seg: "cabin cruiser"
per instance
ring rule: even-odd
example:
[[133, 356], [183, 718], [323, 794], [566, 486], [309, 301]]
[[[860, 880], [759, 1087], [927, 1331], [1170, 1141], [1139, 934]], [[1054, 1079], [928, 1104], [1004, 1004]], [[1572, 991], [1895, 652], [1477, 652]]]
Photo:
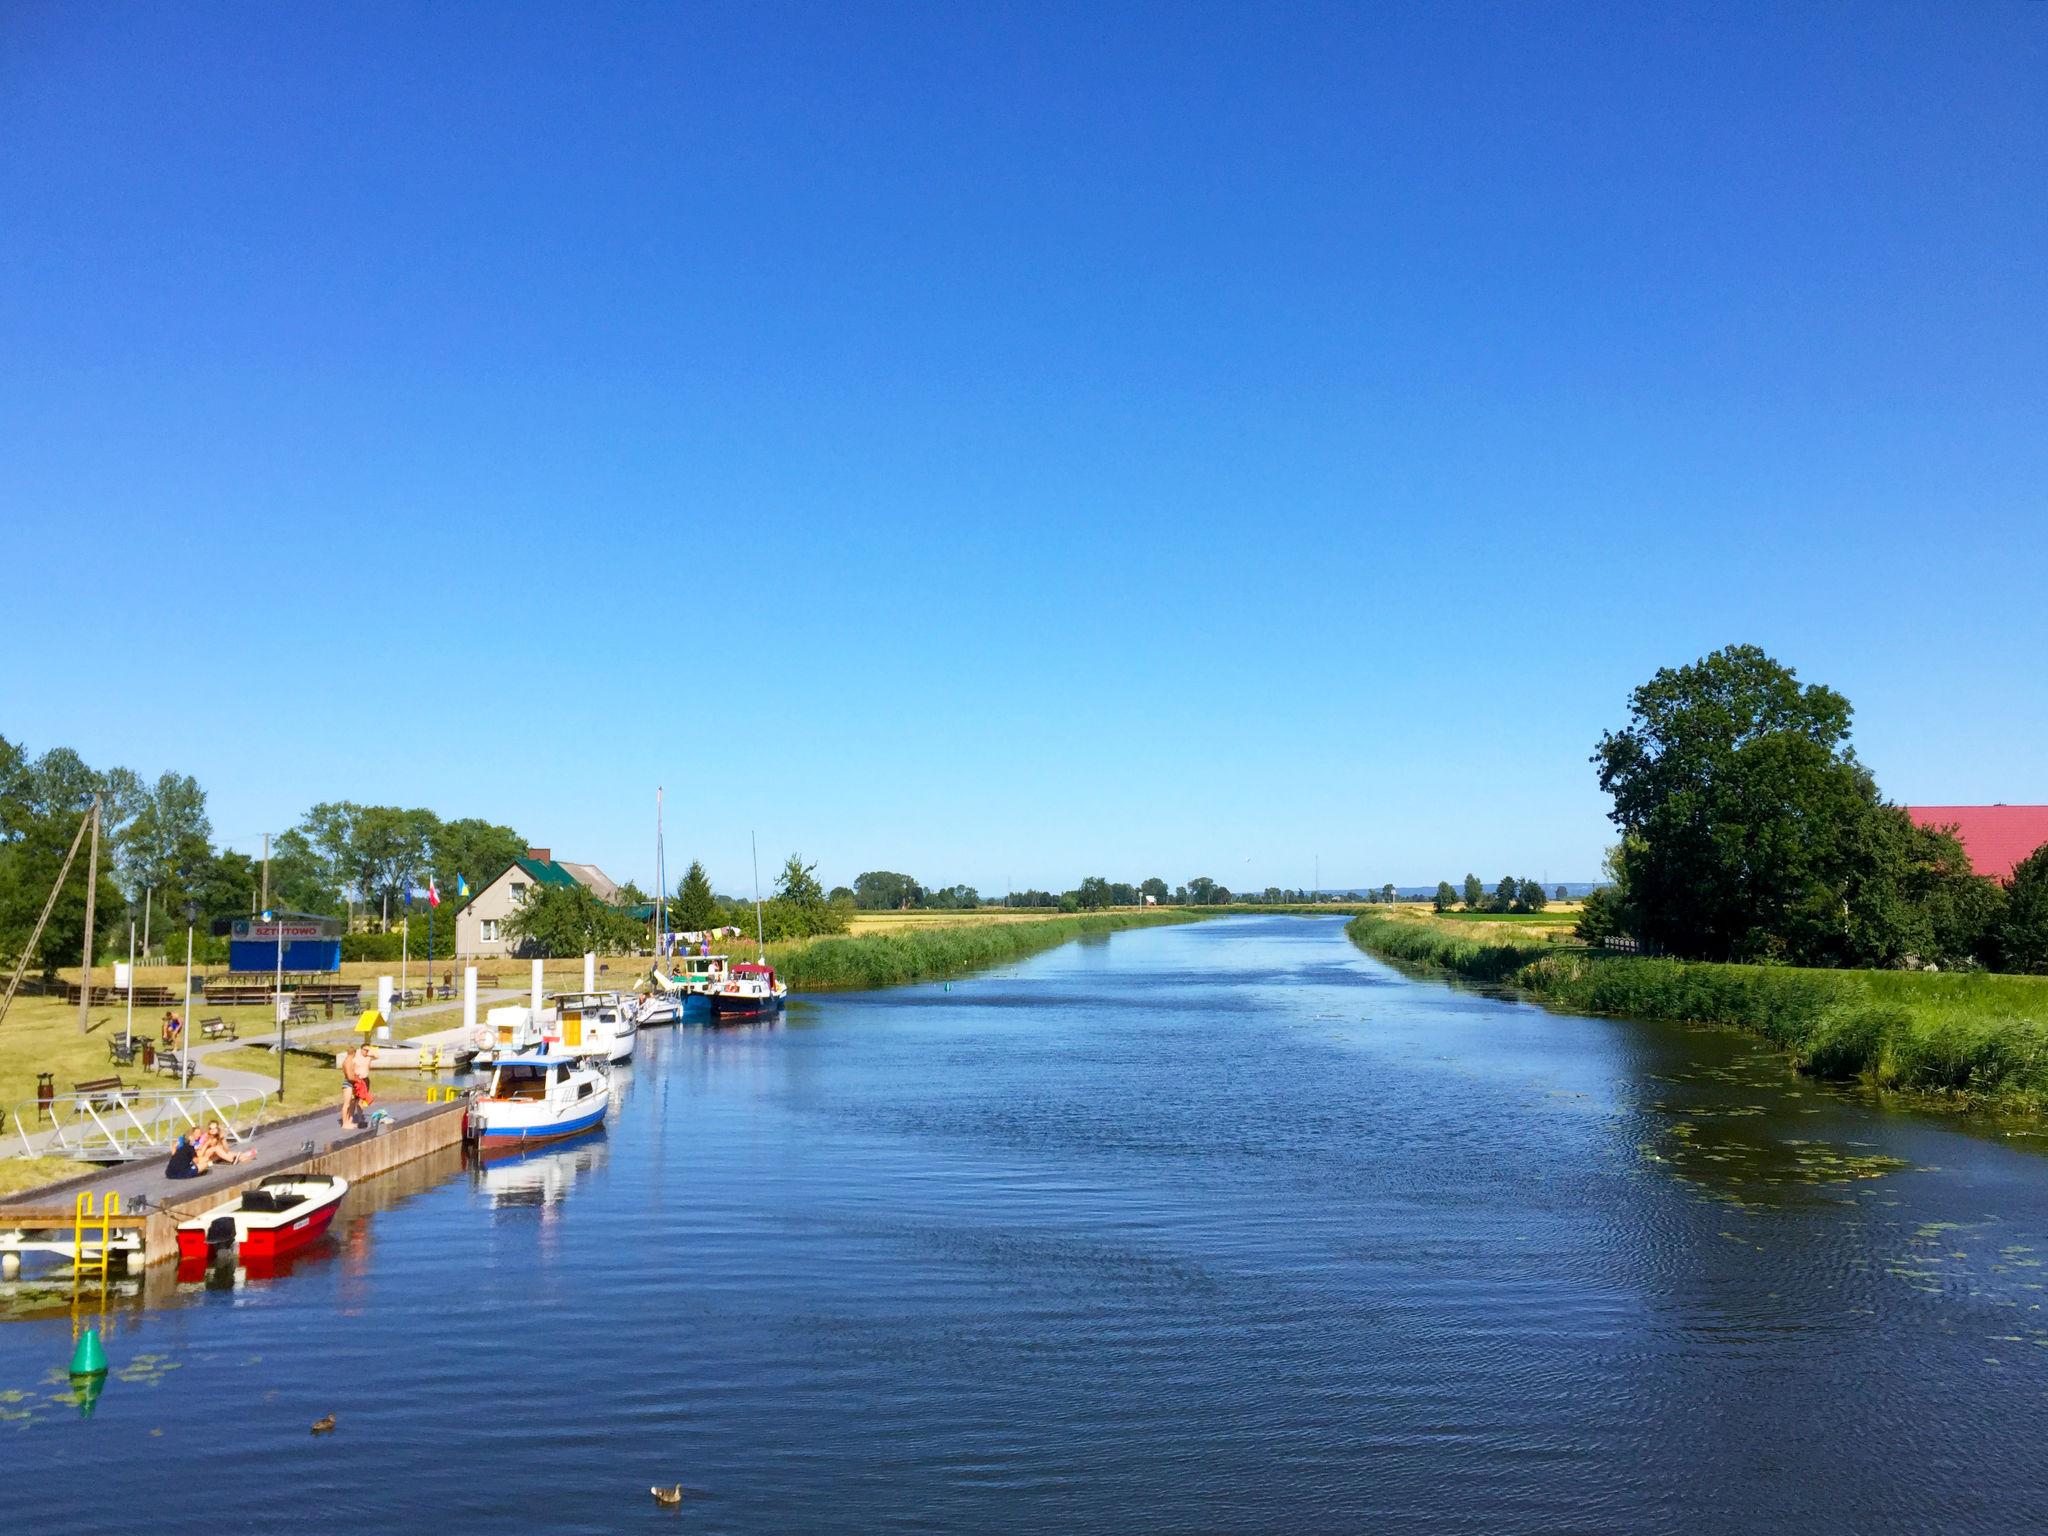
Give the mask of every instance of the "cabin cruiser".
[[469, 1106], [469, 1131], [483, 1153], [511, 1150], [588, 1131], [602, 1124], [610, 1102], [610, 1083], [603, 1068], [589, 1060], [542, 1052], [502, 1055], [492, 1066], [487, 1087]]
[[742, 962], [731, 966], [728, 978], [709, 994], [713, 1017], [720, 1020], [764, 1015], [781, 1009], [787, 997], [787, 986], [777, 976], [773, 968], [763, 963]]
[[565, 1054], [595, 1053], [601, 1048], [607, 1060], [616, 1064], [633, 1058], [638, 1021], [618, 992], [561, 993], [554, 999], [555, 1027], [548, 1037]]

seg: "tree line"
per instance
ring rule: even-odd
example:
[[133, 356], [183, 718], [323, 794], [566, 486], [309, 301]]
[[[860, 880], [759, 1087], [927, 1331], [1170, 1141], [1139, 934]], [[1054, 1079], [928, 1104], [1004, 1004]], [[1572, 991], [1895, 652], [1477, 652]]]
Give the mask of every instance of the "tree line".
[[[217, 923], [256, 913], [263, 898], [264, 871], [257, 856], [215, 845], [205, 791], [192, 776], [167, 771], [150, 783], [127, 768], [95, 769], [70, 748], [54, 748], [35, 756], [0, 736], [0, 954], [19, 959], [86, 812], [97, 796], [102, 806], [95, 958], [124, 949], [127, 912], [153, 940], [184, 928], [189, 911], [203, 936]], [[457, 872], [478, 881], [495, 875], [527, 846], [513, 829], [473, 817], [447, 821], [424, 810], [325, 801], [272, 841], [268, 895], [275, 909], [349, 918], [367, 915], [382, 929], [404, 914], [404, 889], [436, 880], [450, 905]], [[46, 972], [80, 958], [90, 853], [80, 849], [30, 960]]]
[[[1550, 899], [1541, 883], [1526, 877], [1504, 876], [1490, 893], [1476, 874], [1467, 873], [1461, 888], [1454, 888], [1449, 881], [1440, 881], [1432, 899], [1433, 908], [1439, 913], [1461, 906], [1467, 911], [1500, 914], [1524, 914], [1544, 911]], [[1558, 886], [1555, 893], [1557, 900], [1565, 899], [1565, 887]]]
[[1627, 935], [1660, 952], [1682, 958], [1826, 967], [1973, 968], [2048, 973], [2048, 844], [2023, 861], [2004, 884], [1975, 871], [1953, 828], [1924, 828], [1882, 793], [1850, 743], [1852, 708], [1844, 696], [1820, 684], [1809, 684], [1755, 646], [1725, 647], [1688, 666], [1663, 669], [1631, 694], [1628, 723], [1601, 736], [1592, 756], [1621, 838], [1607, 857], [1607, 882], [1585, 901], [1577, 927], [1586, 938]]

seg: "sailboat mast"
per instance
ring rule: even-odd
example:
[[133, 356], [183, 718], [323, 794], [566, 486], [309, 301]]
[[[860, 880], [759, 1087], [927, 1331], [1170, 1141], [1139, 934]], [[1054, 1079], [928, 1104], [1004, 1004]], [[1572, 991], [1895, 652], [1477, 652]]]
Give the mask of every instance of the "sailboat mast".
[[657, 786], [657, 860], [658, 942], [657, 959], [659, 963], [666, 964], [667, 938], [667, 895], [665, 871], [665, 852], [663, 822], [663, 786]]
[[755, 900], [757, 917], [757, 963], [765, 964], [765, 944], [763, 935], [762, 914], [758, 866], [758, 853], [757, 840], [754, 832], [750, 830], [750, 849], [752, 857]]

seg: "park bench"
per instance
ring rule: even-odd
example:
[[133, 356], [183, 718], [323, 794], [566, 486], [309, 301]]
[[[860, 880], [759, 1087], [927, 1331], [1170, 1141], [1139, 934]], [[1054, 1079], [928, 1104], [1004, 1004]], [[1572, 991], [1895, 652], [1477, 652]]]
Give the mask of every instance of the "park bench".
[[302, 984], [295, 989], [295, 995], [300, 1001], [311, 1004], [345, 1004], [352, 1007], [360, 1003], [361, 989], [359, 985], [334, 983], [330, 984]]
[[178, 1077], [182, 1078], [186, 1072], [187, 1064], [184, 1052], [173, 1050], [157, 1053], [155, 1066], [159, 1075]]
[[125, 1101], [127, 1094], [131, 1091], [126, 1083], [117, 1076], [73, 1082], [74, 1093], [86, 1098], [91, 1108], [117, 1107]]
[[200, 1029], [203, 1038], [234, 1040], [238, 1038], [236, 1026], [218, 1015], [201, 1020]]
[[108, 1043], [111, 1063], [120, 1066], [133, 1065], [137, 1053], [138, 1041], [117, 1036], [109, 1038]]
[[239, 984], [220, 982], [208, 982], [204, 988], [204, 995], [209, 1003], [216, 1006], [236, 1006], [268, 1003], [273, 995], [273, 988], [268, 985]]

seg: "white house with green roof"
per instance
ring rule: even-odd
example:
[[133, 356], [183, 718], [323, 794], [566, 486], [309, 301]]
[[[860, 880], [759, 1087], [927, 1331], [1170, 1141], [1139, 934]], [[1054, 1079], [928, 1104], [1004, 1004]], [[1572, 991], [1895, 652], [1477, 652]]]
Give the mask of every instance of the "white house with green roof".
[[506, 923], [535, 887], [583, 885], [608, 902], [615, 898], [618, 888], [595, 865], [554, 862], [550, 848], [529, 848], [524, 856], [514, 859], [492, 879], [472, 888], [474, 893], [455, 915], [458, 954], [467, 958], [489, 959], [510, 957], [514, 951], [504, 932]]

